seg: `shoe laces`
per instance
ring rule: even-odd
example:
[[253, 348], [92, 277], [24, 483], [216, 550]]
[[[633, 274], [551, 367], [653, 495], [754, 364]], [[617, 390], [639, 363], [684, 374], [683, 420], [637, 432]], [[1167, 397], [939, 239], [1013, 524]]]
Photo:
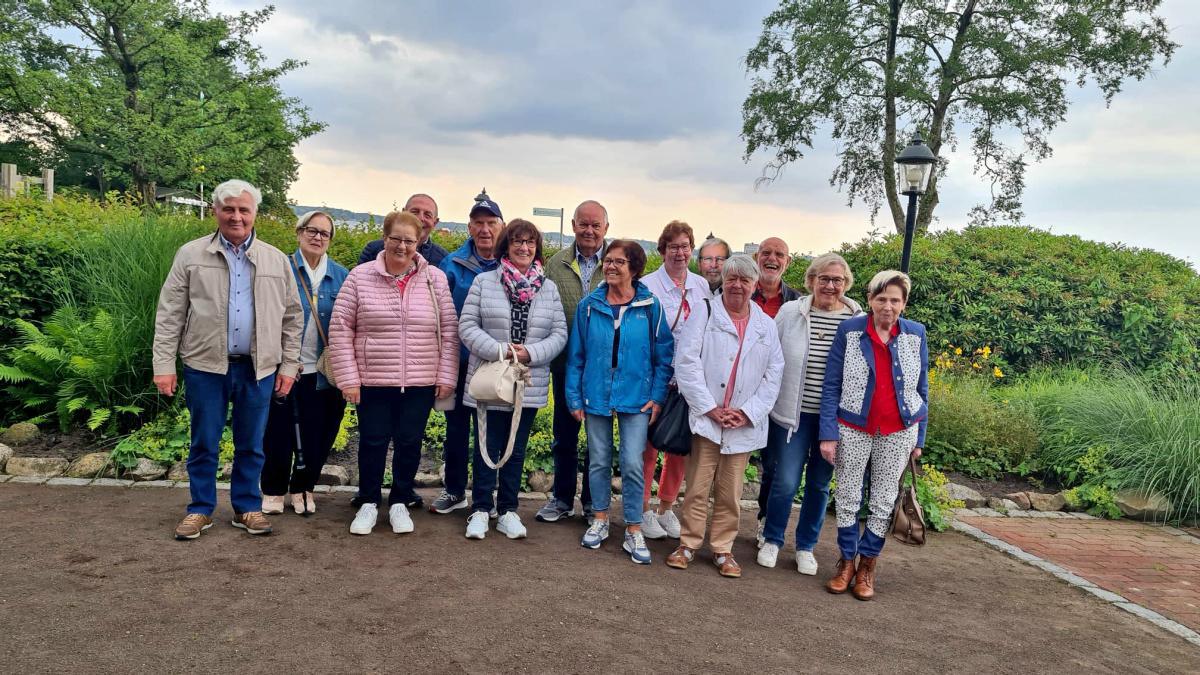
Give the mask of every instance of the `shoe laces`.
[[469, 523], [475, 522], [479, 520], [483, 520], [486, 522], [489, 518], [489, 513], [482, 511], [475, 511], [468, 517]]
[[187, 514], [183, 520], [183, 524], [196, 525], [203, 525], [206, 517], [201, 514], [194, 513], [190, 514]]
[[637, 531], [629, 534], [628, 536], [632, 538], [634, 548], [639, 549], [646, 548], [645, 540], [644, 535], [641, 531]]
[[607, 521], [597, 519], [589, 526], [586, 533], [590, 535], [599, 536], [607, 527]]

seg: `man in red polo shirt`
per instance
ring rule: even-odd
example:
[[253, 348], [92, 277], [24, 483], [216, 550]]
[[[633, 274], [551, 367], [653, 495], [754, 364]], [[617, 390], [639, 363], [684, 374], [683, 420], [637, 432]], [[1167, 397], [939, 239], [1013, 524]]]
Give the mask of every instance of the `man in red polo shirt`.
[[800, 298], [798, 292], [783, 283], [782, 278], [791, 260], [787, 244], [781, 238], [771, 237], [762, 242], [755, 256], [760, 273], [757, 287], [751, 298], [771, 318], [775, 317], [783, 303]]

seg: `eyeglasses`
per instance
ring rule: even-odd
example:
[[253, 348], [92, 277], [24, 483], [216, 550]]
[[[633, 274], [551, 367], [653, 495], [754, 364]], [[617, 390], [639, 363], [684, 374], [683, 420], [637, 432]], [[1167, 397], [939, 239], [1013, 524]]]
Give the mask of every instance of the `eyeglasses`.
[[332, 232], [306, 226], [299, 229], [301, 232], [308, 237], [314, 239], [323, 239], [328, 240], [332, 238]]
[[667, 251], [674, 253], [682, 252], [686, 251], [690, 251], [692, 247], [688, 244], [671, 244], [666, 247]]
[[418, 242], [416, 239], [404, 238], [389, 236], [386, 239], [393, 244], [410, 248], [415, 247]]
[[820, 285], [828, 285], [838, 287], [843, 286], [846, 282], [846, 277], [834, 277], [823, 275], [817, 276], [817, 280]]
[[510, 241], [510, 246], [514, 248], [519, 248], [523, 247], [530, 248], [536, 248], [536, 240], [532, 239], [515, 239]]
[[603, 260], [603, 266], [622, 267], [627, 266], [629, 261], [625, 259], [617, 258], [607, 258]]
[[707, 256], [699, 258], [699, 262], [706, 264], [720, 264], [726, 261], [728, 258], [724, 256]]

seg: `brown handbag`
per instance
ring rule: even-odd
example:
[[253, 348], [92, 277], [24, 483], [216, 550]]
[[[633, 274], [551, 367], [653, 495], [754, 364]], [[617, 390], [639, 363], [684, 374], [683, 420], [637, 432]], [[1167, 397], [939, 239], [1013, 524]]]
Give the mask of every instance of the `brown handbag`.
[[902, 543], [915, 546], [925, 545], [926, 535], [926, 525], [922, 508], [918, 500], [916, 487], [917, 471], [914, 458], [910, 455], [908, 465], [905, 473], [912, 473], [912, 485], [905, 486], [904, 473], [901, 477], [899, 493], [895, 504], [891, 531], [894, 538]]

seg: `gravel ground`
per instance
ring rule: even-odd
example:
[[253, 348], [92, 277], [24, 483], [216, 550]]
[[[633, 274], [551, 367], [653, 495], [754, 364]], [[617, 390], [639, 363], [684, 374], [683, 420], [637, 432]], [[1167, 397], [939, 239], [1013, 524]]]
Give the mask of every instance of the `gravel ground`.
[[635, 566], [621, 552], [617, 536], [596, 552], [578, 547], [581, 523], [533, 523], [534, 503], [521, 507], [531, 537], [513, 542], [492, 531], [484, 542], [463, 539], [464, 517], [416, 514], [416, 533], [396, 537], [382, 521], [372, 536], [353, 537], [346, 531], [352, 512], [346, 494], [324, 495], [315, 517], [274, 516], [275, 535], [255, 539], [228, 525], [231, 514], [224, 494], [216, 525], [197, 541], [176, 542], [169, 536], [187, 501], [187, 491], [172, 489], [62, 488], [8, 483], [0, 486], [0, 671], [9, 672], [378, 672], [1081, 672], [1194, 672], [1200, 669], [1200, 652], [1186, 642], [962, 535], [934, 535], [924, 549], [889, 544], [879, 565], [877, 600], [867, 603], [828, 594], [821, 588], [835, 555], [831, 522], [816, 553], [824, 568], [817, 578], [799, 576], [783, 554], [780, 567], [769, 571], [754, 564], [753, 517], [746, 513], [735, 553], [746, 571], [741, 580], [719, 578], [703, 553], [688, 571], [671, 570], [661, 562], [673, 544], [652, 541], [653, 566]]

